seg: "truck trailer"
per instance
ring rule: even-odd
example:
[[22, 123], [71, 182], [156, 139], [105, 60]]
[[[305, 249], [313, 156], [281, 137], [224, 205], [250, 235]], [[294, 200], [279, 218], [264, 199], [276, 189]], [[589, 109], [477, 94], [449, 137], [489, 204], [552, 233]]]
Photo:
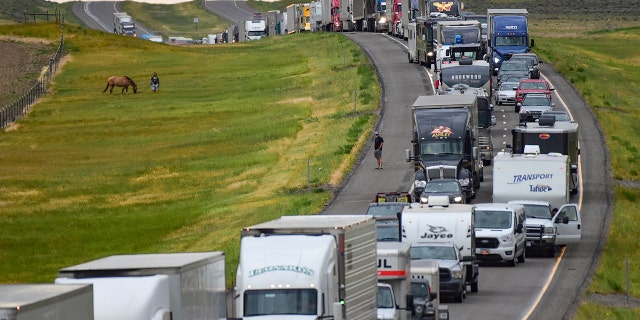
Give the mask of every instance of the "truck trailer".
[[376, 243], [376, 225], [374, 217], [361, 215], [307, 215], [303, 216], [287, 216], [241, 229], [240, 255], [234, 290], [235, 317], [246, 319], [262, 316], [276, 317], [280, 319], [301, 319], [301, 315], [307, 315], [310, 319], [321, 318], [365, 320], [376, 319], [377, 296]]
[[[411, 312], [414, 308], [413, 303], [413, 298], [410, 294], [410, 244], [401, 242], [377, 242], [377, 257], [378, 261], [377, 266], [378, 282], [386, 284], [382, 287], [379, 283], [378, 291], [378, 312], [377, 319], [384, 320], [411, 320]], [[381, 295], [380, 289], [392, 294]]]
[[55, 284], [93, 284], [93, 306], [96, 320], [146, 320], [165, 319], [182, 320], [208, 319], [217, 320], [226, 318], [226, 299], [225, 256], [221, 251], [208, 252], [116, 255], [65, 268], [59, 270]]
[[94, 319], [93, 298], [93, 289], [91, 285], [81, 284], [71, 284], [67, 285], [55, 284], [11, 284], [7, 285], [0, 285], [0, 319], [7, 320], [40, 320], [44, 319], [53, 320], [83, 320]]

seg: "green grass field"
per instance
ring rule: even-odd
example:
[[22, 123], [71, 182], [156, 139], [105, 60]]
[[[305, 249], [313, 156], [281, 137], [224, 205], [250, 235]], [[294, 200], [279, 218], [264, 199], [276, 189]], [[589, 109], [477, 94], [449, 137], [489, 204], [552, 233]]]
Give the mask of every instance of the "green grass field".
[[[51, 282], [59, 268], [114, 254], [132, 253], [223, 250], [227, 255], [229, 282], [237, 264], [239, 232], [242, 227], [289, 214], [312, 214], [318, 212], [332, 194], [324, 189], [336, 184], [354, 162], [357, 153], [369, 137], [379, 103], [380, 90], [371, 64], [355, 45], [340, 34], [314, 33], [241, 44], [192, 47], [171, 46], [68, 26], [64, 32], [70, 59], [51, 87], [55, 93], [41, 100], [29, 115], [0, 136], [0, 171], [0, 218], [2, 222], [0, 260], [12, 262], [0, 264], [0, 282]], [[54, 39], [60, 35], [58, 25], [0, 26], [0, 33]], [[110, 75], [128, 75], [138, 83], [138, 94], [102, 93]], [[160, 93], [151, 93], [148, 82], [152, 72], [158, 72], [161, 80]], [[358, 90], [358, 113], [353, 112], [353, 88]], [[320, 47], [303, 45], [311, 41], [322, 43]], [[310, 164], [310, 184], [307, 183], [307, 160]]]

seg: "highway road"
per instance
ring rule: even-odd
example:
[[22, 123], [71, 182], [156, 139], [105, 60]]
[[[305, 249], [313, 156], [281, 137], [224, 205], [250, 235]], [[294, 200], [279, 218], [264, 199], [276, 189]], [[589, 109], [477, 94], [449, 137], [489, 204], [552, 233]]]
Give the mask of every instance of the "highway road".
[[[542, 74], [555, 87], [554, 100], [558, 108], [566, 108], [580, 125], [580, 172], [582, 176], [579, 195], [573, 196], [572, 201], [580, 204], [583, 218], [582, 243], [564, 248], [555, 259], [528, 255], [526, 262], [514, 268], [501, 265], [482, 266], [480, 272], [479, 293], [469, 293], [463, 303], [449, 303], [452, 319], [492, 320], [497, 319], [571, 319], [597, 265], [604, 243], [613, 207], [613, 187], [608, 152], [602, 133], [590, 109], [572, 86], [548, 64], [542, 64]], [[408, 63], [406, 42], [383, 34], [367, 33], [344, 33], [347, 37], [360, 46], [373, 62], [382, 86], [382, 101], [379, 120], [376, 126], [385, 140], [383, 159], [384, 170], [375, 170], [376, 165], [371, 144], [364, 150], [357, 165], [341, 185], [334, 199], [326, 207], [323, 213], [347, 214], [364, 212], [376, 193], [382, 191], [407, 191], [413, 181], [412, 164], [405, 162], [405, 149], [410, 148], [411, 131], [410, 106], [417, 96], [433, 94], [432, 74], [423, 67]], [[102, 2], [95, 5], [80, 2], [73, 5], [73, 12], [91, 28], [106, 30], [112, 25], [111, 13], [118, 10], [113, 2]], [[495, 112], [498, 121], [492, 132], [494, 147], [499, 152], [511, 139], [511, 130], [518, 121], [512, 105], [496, 106]], [[244, 1], [205, 1], [206, 8], [236, 23], [245, 19], [252, 11]], [[474, 202], [491, 202], [491, 165], [484, 169], [485, 179]]]

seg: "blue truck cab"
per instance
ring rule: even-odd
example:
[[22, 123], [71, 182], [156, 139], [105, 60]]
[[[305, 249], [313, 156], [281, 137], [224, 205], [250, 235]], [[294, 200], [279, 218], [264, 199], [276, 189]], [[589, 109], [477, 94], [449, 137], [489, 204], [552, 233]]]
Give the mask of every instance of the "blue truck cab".
[[495, 76], [503, 60], [508, 56], [512, 54], [529, 52], [533, 44], [532, 40], [530, 44], [528, 25], [528, 13], [526, 9], [488, 9], [487, 13], [488, 19], [488, 35], [489, 39], [488, 44], [491, 54], [490, 62]]

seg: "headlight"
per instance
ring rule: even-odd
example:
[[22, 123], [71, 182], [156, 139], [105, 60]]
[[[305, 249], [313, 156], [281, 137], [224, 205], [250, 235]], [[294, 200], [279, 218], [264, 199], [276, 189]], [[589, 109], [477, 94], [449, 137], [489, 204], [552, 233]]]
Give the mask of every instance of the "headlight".
[[451, 270], [452, 278], [459, 279], [463, 278], [462, 277], [462, 271], [458, 269], [456, 270]]
[[513, 242], [514, 240], [514, 236], [511, 234], [507, 234], [509, 235], [505, 235], [501, 237], [500, 236], [500, 241], [503, 242]]
[[556, 228], [554, 227], [544, 227], [544, 234], [547, 235], [555, 235], [556, 233]]
[[496, 64], [500, 63], [500, 58], [494, 58], [494, 63]]
[[381, 17], [379, 21], [380, 24], [383, 24], [387, 22], [386, 19], [386, 17]]
[[429, 52], [428, 51], [427, 56], [431, 56], [430, 57], [434, 55], [434, 53], [433, 52]]
[[460, 179], [458, 180], [461, 185], [464, 186], [469, 186], [469, 178], [463, 178], [465, 179]]
[[457, 196], [453, 198], [453, 201], [456, 203], [460, 203], [462, 202], [462, 198], [461, 196]]
[[421, 196], [420, 199], [420, 203], [423, 204], [427, 204], [428, 202], [428, 196]]
[[414, 188], [425, 188], [426, 186], [426, 181], [420, 180], [415, 180], [414, 183]]

